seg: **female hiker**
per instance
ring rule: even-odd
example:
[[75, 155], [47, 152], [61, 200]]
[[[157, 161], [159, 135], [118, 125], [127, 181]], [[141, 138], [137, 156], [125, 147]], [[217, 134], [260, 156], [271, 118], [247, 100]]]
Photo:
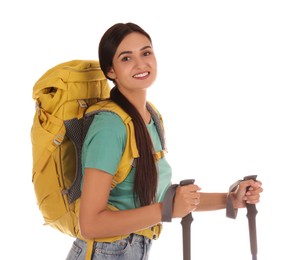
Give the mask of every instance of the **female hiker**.
[[[109, 105], [118, 106], [122, 109], [132, 118], [139, 157], [135, 160], [135, 164], [123, 182], [119, 183], [112, 190], [113, 178], [123, 157], [124, 151], [131, 145], [125, 123], [115, 112], [103, 111], [95, 116], [85, 139], [82, 158], [83, 168], [83, 179], [79, 218], [79, 222], [82, 239], [76, 239], [66, 259], [85, 259], [86, 253], [92, 254], [92, 259], [147, 259], [153, 239], [157, 239], [160, 235], [162, 218], [162, 202], [166, 192], [171, 183], [172, 173], [171, 168], [163, 154], [163, 142], [150, 106], [147, 101], [147, 90], [154, 83], [157, 73], [156, 59], [150, 36], [138, 25], [131, 23], [118, 23], [109, 28], [102, 37], [99, 46], [99, 61], [105, 76], [113, 82], [114, 86], [111, 91]], [[201, 193], [199, 186], [193, 184], [176, 188], [172, 218], [181, 218], [194, 210], [201, 211], [224, 209], [226, 205], [227, 193]], [[232, 202], [235, 208], [245, 207], [246, 203], [258, 203], [262, 190], [260, 181], [249, 180], [241, 182], [238, 189], [231, 194]], [[88, 241], [95, 241], [90, 249]], [[159, 115], [158, 111], [153, 109]]]

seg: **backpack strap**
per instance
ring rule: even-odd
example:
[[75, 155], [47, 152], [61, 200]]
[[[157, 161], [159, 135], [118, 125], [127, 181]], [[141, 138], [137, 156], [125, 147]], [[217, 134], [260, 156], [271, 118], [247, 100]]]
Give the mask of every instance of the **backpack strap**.
[[109, 100], [105, 101], [102, 101], [88, 108], [85, 115], [85, 120], [89, 120], [91, 124], [91, 121], [93, 120], [87, 119], [101, 112], [111, 112], [117, 114], [122, 120], [126, 127], [127, 135], [126, 146], [121, 159], [116, 173], [113, 178], [111, 189], [113, 189], [116, 185], [120, 183], [126, 178], [129, 173], [131, 169], [133, 164], [133, 160], [139, 157], [139, 154], [136, 142], [135, 135], [134, 126], [131, 118], [120, 106], [113, 102]]
[[[88, 108], [85, 114], [85, 120], [89, 120], [91, 124], [91, 122], [88, 118], [97, 114], [104, 111], [108, 112], [112, 112], [116, 114], [121, 118], [124, 123], [126, 127], [127, 135], [126, 146], [124, 151], [116, 173], [113, 179], [111, 189], [112, 189], [118, 184], [124, 181], [127, 176], [132, 168], [136, 165], [136, 160], [139, 156], [139, 154], [136, 142], [134, 126], [131, 117], [118, 105], [116, 103], [109, 100], [105, 100], [98, 103]], [[158, 151], [154, 154], [156, 160], [158, 160], [165, 156], [166, 150], [165, 138], [162, 118], [160, 114], [153, 105], [149, 102], [147, 102], [147, 108], [150, 113], [155, 125], [161, 142], [162, 150]]]
[[[167, 151], [165, 138], [165, 134], [164, 129], [162, 116], [159, 112], [151, 102], [147, 102], [146, 106], [148, 110], [149, 111], [157, 129], [158, 134], [161, 142], [162, 150], [164, 151], [163, 155]], [[160, 155], [162, 155], [161, 151], [160, 150]]]
[[87, 246], [85, 258], [85, 260], [90, 260], [92, 259], [93, 249], [94, 244], [94, 240], [87, 240], [86, 242]]

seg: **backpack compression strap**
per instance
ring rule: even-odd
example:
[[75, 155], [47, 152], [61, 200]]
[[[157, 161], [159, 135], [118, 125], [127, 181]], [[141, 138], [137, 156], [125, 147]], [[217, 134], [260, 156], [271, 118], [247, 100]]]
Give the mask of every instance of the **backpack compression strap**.
[[65, 127], [63, 121], [52, 115], [48, 113], [44, 113], [46, 112], [38, 106], [37, 105], [37, 109], [38, 117], [44, 117], [48, 118], [48, 120], [53, 127], [53, 131], [54, 137], [50, 144], [47, 147], [43, 153], [40, 157], [40, 158], [35, 164], [33, 168], [34, 173], [35, 172], [41, 172], [44, 168], [45, 167], [48, 160], [51, 155], [60, 145], [64, 139], [66, 132]]

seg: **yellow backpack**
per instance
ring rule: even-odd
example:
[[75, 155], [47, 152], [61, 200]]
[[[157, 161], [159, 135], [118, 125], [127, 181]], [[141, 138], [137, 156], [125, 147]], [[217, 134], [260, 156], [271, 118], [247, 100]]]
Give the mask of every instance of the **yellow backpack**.
[[[32, 179], [38, 206], [43, 216], [45, 223], [63, 232], [72, 236], [77, 236], [79, 232], [77, 221], [77, 214], [79, 205], [80, 187], [80, 179], [81, 163], [77, 155], [81, 147], [77, 147], [82, 138], [83, 116], [87, 107], [95, 103], [99, 100], [104, 99], [109, 97], [110, 89], [108, 82], [96, 61], [88, 61], [74, 60], [57, 65], [46, 72], [35, 84], [33, 90], [33, 98], [36, 102], [36, 111], [31, 131], [32, 150], [33, 160], [33, 172]], [[75, 140], [73, 136], [73, 129], [78, 131], [78, 140]]]
[[[78, 223], [78, 217], [80, 198], [80, 187], [82, 175], [81, 152], [83, 140], [94, 115], [103, 110], [112, 111], [118, 114], [126, 125], [127, 135], [126, 147], [116, 173], [113, 179], [112, 188], [124, 180], [130, 171], [133, 160], [139, 157], [135, 139], [134, 127], [131, 118], [117, 105], [108, 99], [110, 91], [108, 82], [100, 68], [98, 61], [86, 60], [74, 60], [57, 65], [46, 72], [35, 84], [33, 90], [33, 98], [36, 102], [36, 110], [31, 132], [33, 164], [32, 179], [37, 202], [46, 224], [68, 235], [81, 238]], [[156, 152], [155, 156], [158, 160], [164, 155], [165, 145], [162, 117], [150, 102], [148, 108], [156, 125], [161, 141], [163, 150]], [[152, 236], [155, 231], [147, 229], [142, 233]]]

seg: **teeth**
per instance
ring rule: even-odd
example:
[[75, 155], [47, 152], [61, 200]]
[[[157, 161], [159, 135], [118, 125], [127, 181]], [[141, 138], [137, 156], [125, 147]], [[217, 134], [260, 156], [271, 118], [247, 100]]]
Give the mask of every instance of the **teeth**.
[[144, 77], [148, 75], [148, 72], [145, 72], [140, 74], [134, 75], [134, 77], [139, 78], [140, 77]]

